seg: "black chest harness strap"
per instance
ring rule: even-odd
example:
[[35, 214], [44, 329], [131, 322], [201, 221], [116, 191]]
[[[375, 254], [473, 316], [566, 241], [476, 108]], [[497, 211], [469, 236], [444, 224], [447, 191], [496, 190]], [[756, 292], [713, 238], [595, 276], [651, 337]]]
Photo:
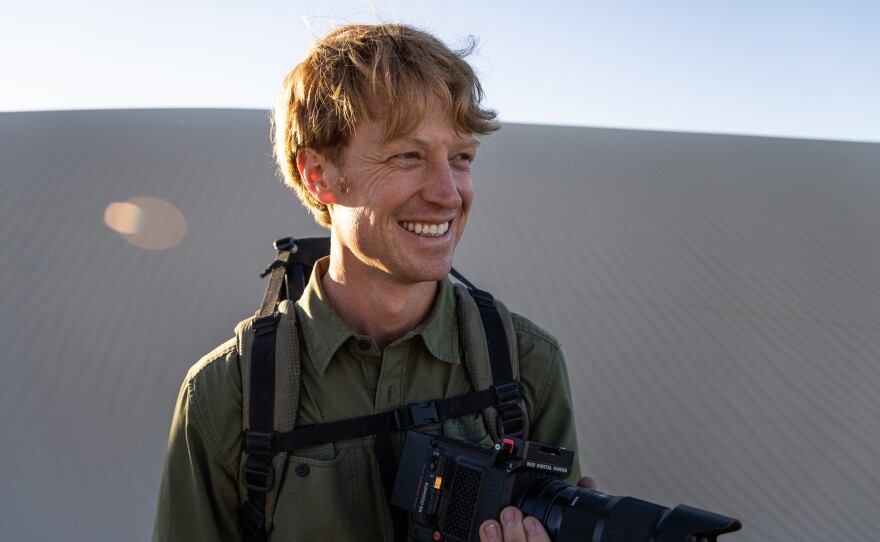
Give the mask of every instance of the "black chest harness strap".
[[[294, 301], [301, 296], [315, 262], [329, 252], [329, 238], [285, 239], [275, 241], [276, 259], [261, 276], [269, 275], [269, 284], [259, 311], [252, 322], [253, 334], [249, 369], [248, 426], [243, 435], [245, 456], [242, 474], [247, 497], [242, 506], [241, 523], [250, 540], [262, 541], [267, 539], [266, 519], [268, 506], [275, 506], [267, 501], [267, 494], [280, 483], [284, 472], [276, 473], [276, 468], [286, 463], [274, 461], [277, 455], [296, 450], [375, 434], [374, 451], [386, 498], [390, 498], [397, 467], [391, 436], [391, 431], [403, 431], [494, 407], [498, 413], [498, 436], [523, 436], [527, 423], [522, 410], [519, 383], [514, 379], [507, 336], [495, 300], [490, 293], [478, 289], [454, 269], [450, 273], [465, 285], [478, 307], [487, 345], [493, 386], [454, 397], [404, 406], [385, 412], [332, 422], [305, 426], [282, 432], [275, 431], [276, 385], [276, 344], [281, 316], [275, 308], [282, 297]], [[406, 513], [391, 506], [396, 541], [406, 540]]]

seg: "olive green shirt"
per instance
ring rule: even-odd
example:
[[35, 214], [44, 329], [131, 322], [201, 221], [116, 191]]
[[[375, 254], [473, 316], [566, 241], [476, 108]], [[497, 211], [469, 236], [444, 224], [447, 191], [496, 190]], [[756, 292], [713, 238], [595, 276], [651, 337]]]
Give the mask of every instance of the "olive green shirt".
[[[325, 297], [319, 280], [328, 267], [326, 258], [319, 262], [296, 308], [304, 339], [301, 349], [302, 380], [296, 427], [384, 412], [404, 405], [451, 397], [473, 391], [460, 346], [454, 289], [448, 278], [440, 282], [433, 311], [422, 324], [381, 351], [370, 337], [357, 335], [345, 326]], [[229, 340], [192, 366], [182, 385], [173, 418], [153, 534], [153, 541], [244, 541], [239, 522], [240, 495], [238, 481], [242, 448], [242, 388], [236, 340]], [[291, 452], [278, 497], [270, 541], [348, 540], [393, 541], [393, 528], [373, 453], [373, 435]], [[564, 361], [557, 340], [523, 317], [513, 315], [520, 358], [520, 382], [529, 420], [529, 440], [577, 449], [570, 392]], [[420, 431], [487, 445], [492, 444], [479, 412], [420, 427]], [[574, 483], [580, 475], [576, 457], [575, 468], [567, 482]], [[396, 435], [396, 453], [400, 453], [403, 433]]]

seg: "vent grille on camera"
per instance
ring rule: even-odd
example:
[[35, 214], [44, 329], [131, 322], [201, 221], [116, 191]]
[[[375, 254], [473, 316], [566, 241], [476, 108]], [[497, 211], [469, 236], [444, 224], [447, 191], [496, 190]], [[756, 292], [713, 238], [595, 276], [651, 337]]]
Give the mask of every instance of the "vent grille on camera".
[[468, 540], [482, 475], [481, 471], [459, 464], [454, 475], [449, 502], [447, 509], [443, 530], [446, 534], [462, 540]]

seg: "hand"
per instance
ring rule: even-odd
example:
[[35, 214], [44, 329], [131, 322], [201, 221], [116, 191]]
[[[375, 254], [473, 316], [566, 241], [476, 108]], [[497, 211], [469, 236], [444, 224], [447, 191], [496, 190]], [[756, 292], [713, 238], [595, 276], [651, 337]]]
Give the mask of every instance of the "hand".
[[[481, 526], [479, 532], [481, 542], [550, 542], [550, 538], [543, 526], [536, 518], [530, 516], [523, 518], [521, 510], [511, 506], [502, 510], [500, 518], [502, 523], [492, 520], [486, 520]], [[577, 486], [586, 489], [596, 490], [597, 486], [596, 482], [593, 478], [585, 476], [578, 481]]]

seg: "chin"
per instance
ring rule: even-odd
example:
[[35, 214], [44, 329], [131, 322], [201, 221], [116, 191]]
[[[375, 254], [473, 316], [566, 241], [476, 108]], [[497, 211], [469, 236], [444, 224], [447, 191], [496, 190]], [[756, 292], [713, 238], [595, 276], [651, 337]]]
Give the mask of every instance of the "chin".
[[449, 265], [431, 266], [426, 266], [414, 272], [411, 266], [407, 272], [396, 274], [406, 282], [414, 284], [418, 283], [435, 282], [442, 280], [449, 274], [451, 267], [451, 262]]

